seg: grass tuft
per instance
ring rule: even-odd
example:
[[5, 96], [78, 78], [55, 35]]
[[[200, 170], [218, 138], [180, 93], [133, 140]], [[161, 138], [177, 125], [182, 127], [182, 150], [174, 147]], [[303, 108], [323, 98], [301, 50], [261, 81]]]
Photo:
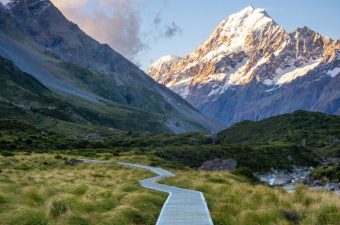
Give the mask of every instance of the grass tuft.
[[2, 218], [0, 222], [1, 225], [48, 225], [48, 221], [43, 211], [39, 209], [31, 208], [19, 208], [1, 217]]
[[77, 215], [74, 215], [70, 217], [67, 222], [68, 225], [90, 225], [90, 222], [85, 218], [81, 216]]
[[50, 210], [50, 215], [54, 218], [56, 218], [63, 214], [65, 214], [69, 209], [69, 203], [65, 200], [59, 200], [52, 202], [52, 204]]

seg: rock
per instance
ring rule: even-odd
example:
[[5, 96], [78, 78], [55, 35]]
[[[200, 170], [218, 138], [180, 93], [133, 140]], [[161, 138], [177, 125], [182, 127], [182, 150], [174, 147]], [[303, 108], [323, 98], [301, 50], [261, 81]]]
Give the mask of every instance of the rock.
[[235, 170], [237, 165], [237, 161], [233, 159], [229, 159], [223, 160], [219, 159], [215, 159], [213, 160], [207, 161], [202, 164], [201, 167], [199, 167], [200, 170], [213, 171], [222, 171], [224, 170], [229, 171], [233, 171]]
[[65, 163], [67, 165], [75, 166], [83, 162], [82, 160], [74, 159], [69, 159], [71, 160], [66, 160]]
[[332, 164], [340, 163], [340, 158], [328, 158], [324, 161], [323, 165], [327, 165]]
[[324, 182], [320, 180], [316, 180], [314, 181], [312, 186], [323, 186], [324, 184]]
[[103, 139], [101, 135], [97, 133], [91, 133], [93, 134], [89, 134], [84, 137], [84, 140], [87, 141], [92, 142], [97, 141], [101, 141]]
[[273, 185], [277, 185], [280, 186], [284, 185], [288, 183], [292, 180], [292, 177], [289, 175], [284, 174], [280, 174], [276, 176]]
[[331, 145], [332, 147], [336, 146], [340, 144], [340, 140], [336, 138], [334, 139], [333, 140]]
[[207, 137], [210, 141], [212, 144], [217, 144], [219, 142], [219, 138], [217, 134], [209, 134], [211, 135], [207, 135]]
[[78, 139], [79, 138], [75, 135], [70, 135], [72, 136], [68, 136], [66, 139], [70, 141], [77, 141]]

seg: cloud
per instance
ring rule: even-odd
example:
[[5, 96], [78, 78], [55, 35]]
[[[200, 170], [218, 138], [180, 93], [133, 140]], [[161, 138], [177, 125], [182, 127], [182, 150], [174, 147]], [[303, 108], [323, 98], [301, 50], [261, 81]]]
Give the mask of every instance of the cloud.
[[162, 21], [160, 12], [158, 13], [157, 13], [154, 19], [154, 21], [153, 21], [155, 26], [159, 26], [160, 25]]
[[167, 38], [165, 39], [171, 38], [183, 32], [182, 28], [178, 26], [175, 22], [168, 23], [164, 21], [163, 20], [162, 15], [164, 10], [168, 4], [169, 4], [170, 0], [164, 0], [164, 8], [159, 11], [155, 16], [153, 20], [154, 27], [156, 28], [155, 32], [152, 33], [154, 33], [153, 38], [156, 40], [162, 39]]
[[182, 33], [182, 29], [175, 23], [173, 22], [166, 27], [165, 35], [167, 38], [171, 38], [177, 35], [178, 34]]
[[86, 6], [91, 3], [90, 0], [74, 0], [70, 1], [60, 0], [51, 0], [64, 14], [67, 18], [76, 23], [87, 33], [102, 43], [106, 43], [108, 44], [117, 51], [129, 59], [134, 60], [135, 56], [141, 51], [146, 48], [146, 44], [140, 39], [141, 33], [140, 15], [138, 8], [143, 1], [129, 0], [98, 0], [96, 6], [90, 11], [82, 10], [82, 7]]
[[79, 25], [80, 28], [100, 42], [109, 44], [114, 49], [123, 55], [136, 63], [139, 54], [144, 51], [150, 48], [148, 43], [151, 39], [156, 40], [170, 38], [182, 32], [182, 29], [174, 23], [167, 23], [162, 19], [162, 15], [171, 0], [162, 0], [162, 5], [158, 12], [155, 15], [153, 22], [154, 26], [150, 26], [151, 30], [145, 31], [141, 31], [142, 23], [141, 13], [146, 0], [71, 0], [51, 0], [63, 13], [68, 19]]

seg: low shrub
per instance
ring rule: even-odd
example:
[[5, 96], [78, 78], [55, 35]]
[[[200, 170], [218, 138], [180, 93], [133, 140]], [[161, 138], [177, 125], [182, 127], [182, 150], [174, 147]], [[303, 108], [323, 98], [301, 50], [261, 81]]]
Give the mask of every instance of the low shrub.
[[236, 169], [233, 173], [236, 175], [238, 175], [246, 177], [250, 182], [254, 183], [259, 182], [259, 179], [255, 176], [251, 170], [245, 167], [240, 167]]
[[11, 151], [3, 150], [5, 151], [1, 151], [0, 154], [3, 156], [7, 157], [11, 157], [15, 155], [15, 153]]

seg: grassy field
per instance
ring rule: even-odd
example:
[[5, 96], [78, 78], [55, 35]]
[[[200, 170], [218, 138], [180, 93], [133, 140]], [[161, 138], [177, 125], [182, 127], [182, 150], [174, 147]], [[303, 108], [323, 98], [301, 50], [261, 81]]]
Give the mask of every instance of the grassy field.
[[162, 183], [202, 191], [207, 199], [208, 203], [215, 225], [287, 225], [291, 224], [312, 225], [338, 225], [340, 220], [340, 197], [334, 193], [323, 191], [314, 191], [302, 186], [298, 188], [296, 192], [292, 193], [288, 193], [284, 190], [280, 188], [273, 188], [263, 185], [255, 185], [251, 184], [241, 177], [225, 172], [217, 172], [213, 173], [209, 172], [187, 171], [175, 171], [176, 177], [163, 180]]
[[111, 224], [120, 225], [153, 225], [156, 221], [162, 205], [166, 198], [165, 194], [150, 191], [140, 187], [138, 181], [153, 175], [145, 171], [124, 168], [113, 164], [100, 165], [82, 164], [75, 166], [66, 165], [62, 158], [49, 154], [35, 154], [27, 155], [22, 154], [12, 157], [0, 157], [1, 168], [0, 179], [0, 225], [87, 225], [94, 224], [107, 225]]
[[[0, 156], [0, 225], [112, 225], [151, 225], [155, 224], [161, 208], [166, 198], [166, 194], [150, 191], [140, 187], [138, 181], [153, 175], [146, 171], [120, 167], [114, 163], [97, 165], [90, 164], [68, 165], [64, 162], [66, 158], [71, 159], [70, 155], [23, 153], [12, 156]], [[311, 225], [337, 225], [340, 218], [340, 197], [334, 193], [323, 191], [313, 191], [305, 187], [299, 187], [295, 193], [289, 193], [279, 188], [273, 188], [259, 184], [252, 184], [245, 178], [225, 172], [202, 172], [184, 168], [174, 170], [176, 177], [167, 179], [161, 182], [172, 185], [201, 191], [205, 194], [215, 225], [267, 225], [271, 224], [286, 225], [292, 224]], [[139, 162], [148, 165], [157, 162], [162, 163], [161, 159], [130, 154], [124, 154], [114, 157], [108, 154], [96, 155], [101, 159], [109, 159], [115, 161]]]

